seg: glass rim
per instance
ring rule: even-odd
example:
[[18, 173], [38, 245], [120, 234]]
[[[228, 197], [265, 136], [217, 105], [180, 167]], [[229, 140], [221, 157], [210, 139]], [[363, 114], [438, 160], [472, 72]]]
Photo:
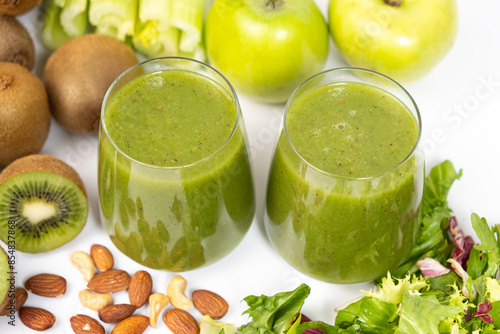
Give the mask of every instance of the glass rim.
[[[146, 60], [139, 63], [129, 68], [119, 75], [108, 88], [102, 102], [101, 109], [101, 115], [100, 124], [104, 133], [115, 149], [122, 155], [133, 162], [148, 168], [164, 170], [180, 170], [193, 167], [203, 163], [221, 151], [225, 147], [234, 136], [238, 128], [240, 122], [241, 112], [240, 104], [235, 90], [226, 77], [213, 67], [201, 61], [195, 59], [184, 57], [170, 56], [168, 57], [159, 57]], [[106, 103], [110, 97], [109, 95], [118, 82], [129, 73], [134, 70], [147, 64], [162, 61], [184, 61], [197, 64], [206, 69], [210, 70], [223, 80], [228, 86], [231, 91], [227, 91], [233, 96], [234, 100], [233, 104], [236, 106], [236, 119], [231, 133], [225, 142], [216, 150], [207, 156], [189, 164], [178, 166], [158, 166], [146, 163], [130, 156], [121, 149], [110, 136], [104, 120], [105, 109]], [[207, 76], [196, 71], [191, 71], [202, 75]], [[155, 72], [163, 70], [162, 68]]]
[[[393, 79], [379, 72], [363, 68], [355, 67], [341, 67], [324, 70], [310, 77], [300, 84], [292, 93], [286, 103], [282, 124], [289, 144], [300, 159], [310, 167], [322, 174], [337, 179], [343, 179], [349, 181], [367, 181], [382, 177], [383, 176], [398, 168], [408, 161], [416, 152], [419, 146], [422, 134], [422, 121], [419, 109], [415, 101], [409, 92], [399, 83]], [[333, 72], [350, 72], [367, 73], [381, 78], [386, 80], [406, 95], [409, 99], [415, 111], [415, 117], [418, 127], [418, 134], [411, 151], [396, 165], [388, 169], [378, 173], [361, 177], [341, 175], [334, 173], [328, 172], [316, 166], [305, 159], [295, 146], [289, 135], [286, 121], [291, 102], [300, 89], [315, 78], [326, 75]], [[337, 82], [355, 82], [351, 80], [338, 81]], [[377, 87], [374, 84], [368, 83], [367, 84]], [[403, 103], [409, 110], [410, 107]]]

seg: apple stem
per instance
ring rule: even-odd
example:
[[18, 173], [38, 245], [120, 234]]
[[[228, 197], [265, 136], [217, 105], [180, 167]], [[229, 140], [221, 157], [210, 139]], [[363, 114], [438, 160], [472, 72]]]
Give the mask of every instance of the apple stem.
[[402, 5], [403, 1], [404, 0], [384, 0], [385, 3], [393, 7], [400, 7]]
[[283, 4], [283, 0], [267, 0], [266, 7], [272, 7], [273, 10], [277, 8], [275, 7], [281, 7]]

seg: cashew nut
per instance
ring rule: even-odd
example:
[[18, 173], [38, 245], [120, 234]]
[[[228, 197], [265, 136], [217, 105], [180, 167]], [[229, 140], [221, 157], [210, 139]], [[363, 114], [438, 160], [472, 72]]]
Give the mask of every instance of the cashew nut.
[[149, 296], [150, 314], [150, 324], [152, 328], [156, 328], [157, 320], [158, 317], [162, 310], [167, 306], [170, 301], [169, 297], [161, 293], [154, 293]]
[[107, 306], [112, 305], [114, 301], [112, 297], [109, 293], [103, 294], [98, 293], [94, 293], [87, 289], [83, 289], [79, 294], [80, 303], [85, 307], [95, 311], [98, 311]]
[[95, 267], [94, 262], [90, 255], [82, 251], [75, 251], [71, 256], [71, 261], [72, 265], [78, 269], [83, 275], [83, 279], [87, 282], [94, 276], [95, 272]]
[[193, 302], [189, 298], [185, 296], [184, 292], [186, 288], [187, 283], [183, 277], [179, 276], [175, 276], [169, 283], [167, 287], [167, 295], [170, 299], [170, 303], [176, 308], [181, 309], [187, 311], [193, 307]]

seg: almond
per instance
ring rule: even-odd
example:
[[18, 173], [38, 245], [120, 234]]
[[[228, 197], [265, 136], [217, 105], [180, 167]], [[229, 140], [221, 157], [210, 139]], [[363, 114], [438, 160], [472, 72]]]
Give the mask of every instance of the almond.
[[19, 317], [22, 323], [27, 327], [34, 330], [39, 331], [43, 331], [48, 329], [52, 327], [56, 320], [55, 316], [50, 312], [40, 308], [30, 307], [22, 307], [19, 311]]
[[132, 315], [136, 308], [134, 305], [126, 304], [116, 304], [114, 305], [110, 305], [98, 311], [98, 315], [101, 321], [108, 323], [117, 323]]
[[81, 314], [71, 317], [70, 320], [71, 327], [76, 334], [105, 334], [105, 330], [103, 326], [99, 322], [93, 318], [89, 316]]
[[148, 317], [141, 315], [132, 316], [125, 319], [118, 323], [113, 329], [111, 334], [140, 334], [144, 332], [149, 325], [150, 321]]
[[23, 307], [28, 297], [28, 293], [27, 293], [26, 289], [22, 288], [23, 287], [19, 287], [15, 289], [14, 296], [12, 296], [9, 300], [4, 309], [0, 312], [0, 316], [12, 314], [17, 311], [22, 307]]
[[112, 269], [104, 272], [99, 273], [89, 280], [87, 287], [91, 290], [95, 292], [102, 293], [111, 293], [125, 290], [128, 288], [130, 281], [130, 276], [126, 271], [116, 269]]
[[92, 245], [90, 250], [90, 254], [95, 264], [97, 269], [102, 272], [109, 270], [113, 267], [114, 263], [114, 259], [112, 255], [108, 249], [104, 246], [96, 244], [95, 244], [93, 245]]
[[195, 307], [199, 310], [202, 315], [206, 315], [210, 316], [214, 320], [222, 318], [228, 311], [229, 304], [219, 295], [211, 291], [205, 290], [197, 290], [192, 292], [192, 299]]
[[200, 330], [197, 323], [196, 319], [190, 314], [186, 311], [179, 309], [175, 308], [170, 310], [166, 313], [164, 317], [164, 321], [167, 326], [173, 334], [199, 334]]
[[130, 303], [138, 308], [145, 304], [149, 297], [151, 293], [152, 289], [152, 279], [149, 273], [145, 271], [138, 271], [132, 276], [129, 286], [129, 297]]
[[64, 295], [67, 286], [66, 279], [60, 276], [52, 274], [46, 274], [42, 274], [36, 275], [30, 278], [25, 282], [25, 286], [26, 290], [38, 295], [48, 297], [58, 297]]

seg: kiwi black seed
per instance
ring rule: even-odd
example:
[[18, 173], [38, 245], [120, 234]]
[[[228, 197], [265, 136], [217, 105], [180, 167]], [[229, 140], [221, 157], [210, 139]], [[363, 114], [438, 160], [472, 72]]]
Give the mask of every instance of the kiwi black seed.
[[50, 128], [51, 114], [47, 95], [44, 86], [40, 79], [24, 67], [16, 63], [0, 62], [0, 169], [5, 167], [16, 159], [28, 155], [38, 153], [42, 148], [47, 138]]
[[37, 6], [41, 4], [42, 0], [2, 0], [0, 3], [0, 13], [8, 15], [19, 15], [27, 12], [31, 10]]
[[12, 16], [0, 15], [0, 61], [5, 62], [12, 62], [17, 63], [25, 67], [30, 71], [33, 69], [35, 61], [35, 53], [33, 41], [24, 26], [18, 22], [16, 18]]
[[79, 134], [94, 133], [98, 131], [100, 119], [102, 102], [109, 87], [120, 74], [139, 62], [132, 48], [121, 42], [111, 37], [97, 34], [88, 34], [73, 39], [60, 46], [49, 58], [46, 64], [44, 74], [44, 82], [49, 98], [52, 113], [60, 125], [70, 132]]
[[85, 225], [88, 213], [88, 204], [84, 184], [76, 171], [64, 162], [50, 155], [35, 154], [18, 159], [8, 166], [0, 175], [0, 239], [7, 243], [10, 238], [15, 240], [16, 250], [29, 253], [37, 253], [49, 251], [59, 247], [74, 239], [81, 231]]

